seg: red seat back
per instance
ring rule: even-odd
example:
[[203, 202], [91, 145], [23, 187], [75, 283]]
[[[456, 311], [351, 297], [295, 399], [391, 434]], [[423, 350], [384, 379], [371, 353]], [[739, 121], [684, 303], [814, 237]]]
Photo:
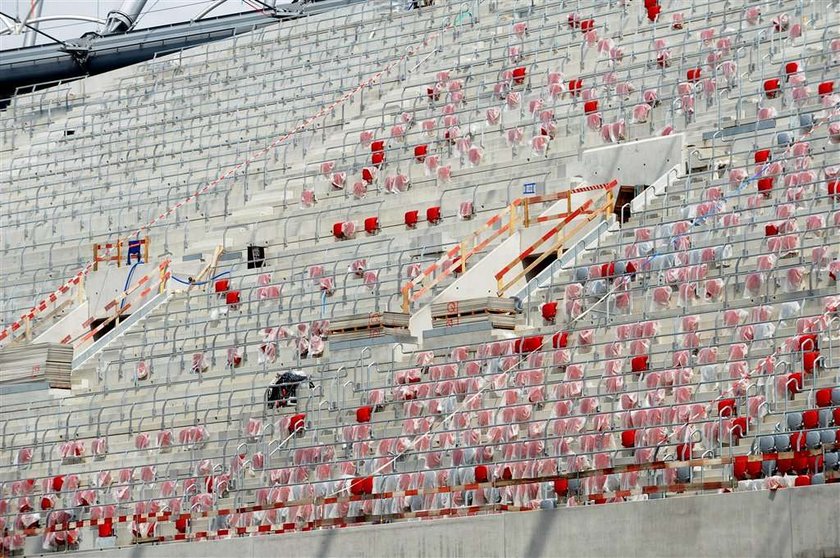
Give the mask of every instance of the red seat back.
[[579, 95], [581, 90], [583, 87], [583, 79], [573, 79], [568, 81], [568, 88], [570, 92], [576, 95]]
[[693, 82], [700, 81], [702, 73], [702, 68], [695, 68], [687, 70], [687, 80]]
[[766, 97], [771, 98], [775, 98], [779, 94], [780, 88], [780, 80], [775, 78], [764, 81], [763, 87]]
[[820, 351], [808, 351], [803, 353], [803, 367], [805, 372], [809, 374], [813, 372], [817, 364], [817, 362], [820, 357]]
[[788, 62], [785, 66], [785, 72], [788, 76], [789, 75], [793, 74], [799, 71], [799, 64], [796, 62]]
[[369, 234], [372, 234], [378, 231], [379, 227], [378, 217], [370, 217], [365, 219], [364, 224], [365, 231]]
[[426, 143], [421, 145], [415, 146], [414, 150], [414, 154], [415, 158], [418, 162], [423, 162], [427, 154], [428, 149]]
[[306, 415], [304, 413], [300, 413], [292, 416], [289, 423], [288, 429], [290, 434], [294, 432], [300, 428], [304, 427]]
[[568, 343], [568, 333], [564, 331], [555, 333], [552, 337], [552, 345], [555, 349], [559, 348], [563, 348], [567, 347]]
[[758, 185], [757, 187], [759, 192], [766, 193], [772, 191], [774, 183], [774, 177], [763, 177], [758, 180]]
[[376, 140], [371, 143], [371, 149], [372, 153], [383, 152], [385, 147], [385, 142], [382, 140]]
[[729, 399], [723, 399], [719, 401], [717, 405], [718, 413], [719, 417], [729, 417], [737, 413], [736, 404], [736, 399]]
[[385, 160], [384, 152], [374, 152], [371, 157], [371, 162], [373, 166], [380, 167]]
[[332, 230], [333, 230], [333, 234], [335, 238], [339, 239], [343, 238], [343, 234], [342, 223], [338, 222], [339, 223], [334, 223]]
[[489, 476], [487, 467], [484, 465], [479, 465], [474, 468], [475, 483], [481, 483], [488, 482]]
[[635, 446], [636, 430], [626, 430], [621, 432], [621, 441], [622, 447], [627, 448], [632, 448]]
[[229, 279], [220, 279], [215, 281], [214, 289], [216, 293], [223, 293], [229, 290], [230, 286], [230, 282]]
[[513, 80], [515, 84], [520, 84], [524, 83], [524, 80], [526, 76], [527, 70], [525, 67], [517, 67], [512, 71]]
[[419, 213], [416, 209], [405, 213], [404, 219], [405, 225], [409, 227], [413, 227], [417, 224], [419, 217]]
[[765, 237], [774, 236], [775, 236], [779, 234], [779, 230], [777, 225], [770, 223], [772, 224], [769, 224], [765, 225]]
[[834, 85], [833, 81], [827, 81], [819, 84], [818, 87], [818, 95], [823, 96], [829, 95], [833, 93]]
[[226, 304], [229, 305], [235, 305], [240, 303], [240, 291], [228, 291], [225, 296]]
[[552, 321], [556, 318], [557, 310], [557, 302], [550, 302], [542, 305], [541, 309], [541, 313], [544, 319], [548, 321]]
[[428, 222], [433, 223], [438, 223], [441, 219], [441, 209], [438, 205], [427, 209], [426, 214], [426, 218]]
[[816, 391], [816, 405], [819, 407], [830, 407], [832, 404], [832, 392], [831, 388], [824, 388]]
[[559, 496], [565, 495], [568, 491], [568, 479], [564, 478], [554, 479], [554, 490], [556, 495]]
[[795, 394], [801, 392], [803, 386], [802, 373], [792, 373], [788, 375], [787, 386], [788, 390], [791, 394]]
[[[102, 538], [109, 537], [113, 536], [113, 525], [108, 517], [108, 519], [104, 519], [105, 523], [99, 524], [97, 528], [98, 533], [98, 537]], [[178, 531], [182, 533], [187, 529], [184, 526], [184, 529]], [[176, 524], [177, 527], [177, 521]]]
[[373, 182], [374, 178], [372, 171], [368, 168], [363, 168], [361, 174], [362, 178], [365, 182], [369, 184]]
[[368, 406], [364, 406], [356, 409], [356, 419], [358, 423], [365, 423], [370, 422], [372, 414], [372, 407]]
[[819, 427], [819, 413], [817, 410], [809, 409], [802, 412], [803, 424], [803, 428], [808, 429], [813, 429]]
[[598, 111], [598, 100], [592, 100], [584, 102], [584, 114], [590, 114]]
[[755, 151], [754, 158], [754, 162], [757, 164], [766, 162], [770, 160], [772, 156], [772, 152], [768, 149], [763, 150]]
[[631, 368], [634, 373], [641, 373], [649, 369], [649, 359], [647, 355], [642, 355], [631, 358]]

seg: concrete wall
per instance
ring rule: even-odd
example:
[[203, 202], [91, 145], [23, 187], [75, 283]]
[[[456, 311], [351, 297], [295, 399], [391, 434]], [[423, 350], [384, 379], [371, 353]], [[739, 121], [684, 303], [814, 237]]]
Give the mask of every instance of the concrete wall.
[[568, 557], [693, 556], [751, 556], [805, 558], [840, 556], [840, 485], [835, 484], [782, 490], [708, 495], [641, 502], [492, 515], [469, 518], [423, 521], [197, 543], [184, 543], [76, 553], [78, 557], [99, 556], [105, 558], [220, 557], [291, 556], [392, 557], [535, 556]]

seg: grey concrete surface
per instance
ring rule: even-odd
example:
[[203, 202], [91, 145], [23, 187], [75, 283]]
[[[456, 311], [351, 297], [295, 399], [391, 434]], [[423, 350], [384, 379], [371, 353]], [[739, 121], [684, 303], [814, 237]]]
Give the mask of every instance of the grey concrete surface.
[[260, 557], [264, 556], [325, 557], [500, 557], [529, 556], [560, 557], [713, 556], [717, 558], [751, 556], [790, 558], [824, 558], [840, 556], [840, 485], [834, 484], [783, 490], [698, 496], [641, 502], [430, 521], [423, 521], [197, 543], [180, 543], [75, 553], [79, 557], [125, 558]]

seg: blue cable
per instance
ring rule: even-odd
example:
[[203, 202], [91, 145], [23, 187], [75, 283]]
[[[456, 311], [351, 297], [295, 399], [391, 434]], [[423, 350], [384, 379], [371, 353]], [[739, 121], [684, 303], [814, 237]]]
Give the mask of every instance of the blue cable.
[[[127, 291], [130, 284], [131, 279], [135, 270], [142, 262], [142, 260], [138, 260], [131, 268], [127, 276], [123, 291], [124, 294]], [[123, 298], [120, 305], [121, 310], [124, 306], [127, 298]]]
[[[723, 195], [721, 199], [716, 201], [715, 205], [711, 211], [705, 215], [693, 218], [689, 226], [692, 227], [702, 224], [708, 218], [716, 214], [727, 200], [734, 195], [738, 195], [746, 186], [761, 177], [768, 166], [770, 162], [765, 162], [763, 166], [752, 176], [743, 179], [735, 191], [728, 195]], [[646, 260], [642, 267], [649, 264], [656, 258], [664, 255], [658, 252], [653, 252]], [[672, 235], [667, 242], [669, 246], [673, 246], [673, 241], [682, 236], [685, 236], [689, 233], [684, 233], [680, 235]]]
[[172, 275], [171, 278], [177, 282], [186, 285], [193, 285], [198, 286], [205, 285], [225, 275], [229, 275], [232, 271], [224, 271], [209, 279], [205, 281], [201, 282], [190, 282], [179, 278]]

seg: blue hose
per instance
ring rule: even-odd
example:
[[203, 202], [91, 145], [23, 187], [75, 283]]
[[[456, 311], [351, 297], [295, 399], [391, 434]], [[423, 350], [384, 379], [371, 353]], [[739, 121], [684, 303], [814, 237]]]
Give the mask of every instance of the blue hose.
[[[141, 260], [138, 260], [131, 268], [127, 276], [123, 291], [124, 294], [127, 291], [130, 284], [131, 279], [135, 270], [142, 262]], [[124, 306], [127, 298], [123, 298], [120, 305], [121, 310]]]
[[232, 272], [228, 271], [224, 271], [209, 279], [205, 281], [201, 282], [189, 282], [174, 276], [175, 275], [171, 276], [171, 280], [172, 279], [179, 283], [186, 285], [193, 285], [198, 286], [205, 285], [225, 275], [228, 275]]

